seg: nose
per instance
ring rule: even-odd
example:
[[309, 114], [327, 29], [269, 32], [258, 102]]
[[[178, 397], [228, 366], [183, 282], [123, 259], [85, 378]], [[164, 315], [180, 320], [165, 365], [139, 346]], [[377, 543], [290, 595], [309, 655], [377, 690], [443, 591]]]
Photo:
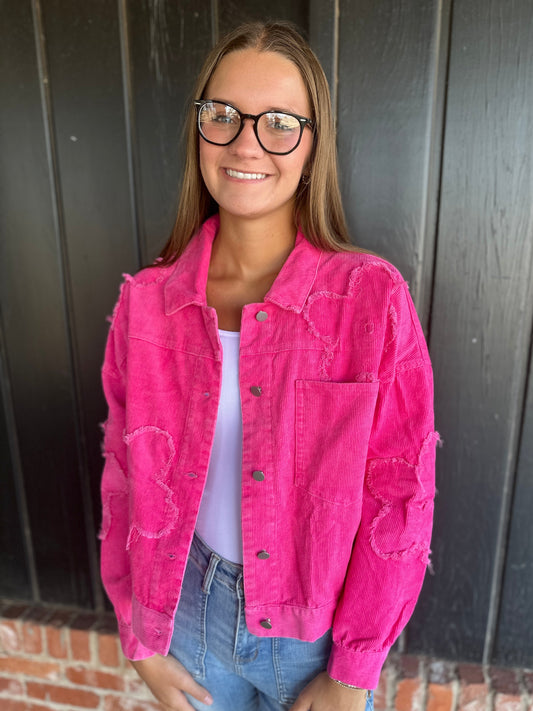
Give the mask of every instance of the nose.
[[256, 156], [262, 156], [264, 152], [258, 140], [254, 130], [254, 124], [253, 119], [245, 118], [243, 120], [243, 127], [240, 134], [238, 136], [228, 147], [237, 155]]

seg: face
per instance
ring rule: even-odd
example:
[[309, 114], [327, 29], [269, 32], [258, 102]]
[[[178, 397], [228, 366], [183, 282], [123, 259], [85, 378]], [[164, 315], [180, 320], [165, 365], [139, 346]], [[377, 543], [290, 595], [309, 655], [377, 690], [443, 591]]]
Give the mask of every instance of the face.
[[[294, 198], [301, 176], [311, 153], [313, 137], [310, 129], [305, 126], [299, 147], [287, 155], [273, 155], [264, 151], [258, 142], [253, 129], [253, 121], [245, 120], [243, 130], [233, 142], [226, 146], [212, 145], [199, 137], [200, 169], [208, 191], [218, 204], [221, 214], [225, 212], [235, 217], [251, 219], [267, 217], [286, 222], [287, 226], [293, 225]], [[230, 53], [223, 58], [211, 78], [203, 98], [229, 103], [241, 112], [255, 115], [268, 110], [278, 110], [311, 118], [311, 109], [305, 85], [297, 67], [289, 60], [277, 53], [248, 49]]]

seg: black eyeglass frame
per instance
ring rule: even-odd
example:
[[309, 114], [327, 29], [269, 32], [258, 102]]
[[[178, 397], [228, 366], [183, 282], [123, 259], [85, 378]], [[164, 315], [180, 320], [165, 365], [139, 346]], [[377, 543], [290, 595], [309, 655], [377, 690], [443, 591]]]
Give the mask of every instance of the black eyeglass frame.
[[[193, 103], [197, 110], [197, 126], [201, 137], [207, 142], [213, 145], [226, 146], [230, 144], [238, 138], [244, 127], [244, 119], [251, 119], [253, 122], [253, 129], [258, 142], [262, 149], [269, 154], [278, 155], [287, 155], [293, 152], [300, 144], [304, 129], [307, 126], [314, 134], [315, 125], [313, 120], [299, 115], [284, 111], [274, 111], [270, 110], [262, 112], [257, 115], [243, 113], [229, 103], [213, 100], [194, 100]], [[298, 120], [300, 125], [300, 134], [297, 142], [294, 147], [288, 151], [282, 152], [271, 151], [265, 148], [259, 137], [257, 126], [258, 121], [262, 116], [273, 113], [290, 116]], [[202, 131], [200, 119], [201, 108], [209, 103], [227, 106], [236, 111], [240, 119], [240, 125], [238, 130], [234, 137], [225, 143], [219, 143], [206, 138]]]

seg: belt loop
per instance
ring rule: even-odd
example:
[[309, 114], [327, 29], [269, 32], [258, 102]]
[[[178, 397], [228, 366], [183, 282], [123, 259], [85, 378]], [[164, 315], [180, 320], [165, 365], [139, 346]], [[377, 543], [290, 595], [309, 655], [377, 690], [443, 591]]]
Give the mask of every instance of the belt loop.
[[243, 573], [240, 573], [237, 579], [236, 584], [236, 588], [237, 594], [239, 599], [244, 599], [244, 588], [243, 577]]
[[209, 562], [203, 581], [202, 586], [202, 590], [205, 594], [209, 594], [210, 589], [213, 578], [218, 564], [221, 560], [219, 556], [212, 552]]

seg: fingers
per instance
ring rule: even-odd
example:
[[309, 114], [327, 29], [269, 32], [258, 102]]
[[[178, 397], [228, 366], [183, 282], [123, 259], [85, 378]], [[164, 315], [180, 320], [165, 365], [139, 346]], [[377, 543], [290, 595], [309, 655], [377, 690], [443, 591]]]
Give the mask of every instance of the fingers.
[[306, 697], [303, 691], [298, 697], [290, 709], [290, 711], [309, 711], [310, 707], [310, 701]]
[[188, 702], [183, 692], [187, 693], [196, 699], [207, 705], [211, 705], [213, 701], [207, 690], [197, 683], [183, 665], [171, 656], [164, 657], [159, 655], [155, 655], [144, 660], [131, 662], [154, 695], [167, 711], [194, 711], [193, 707]]
[[213, 703], [213, 699], [207, 690], [198, 683], [181, 663], [170, 655], [167, 659], [173, 671], [173, 683], [180, 689], [205, 704], [210, 705]]

